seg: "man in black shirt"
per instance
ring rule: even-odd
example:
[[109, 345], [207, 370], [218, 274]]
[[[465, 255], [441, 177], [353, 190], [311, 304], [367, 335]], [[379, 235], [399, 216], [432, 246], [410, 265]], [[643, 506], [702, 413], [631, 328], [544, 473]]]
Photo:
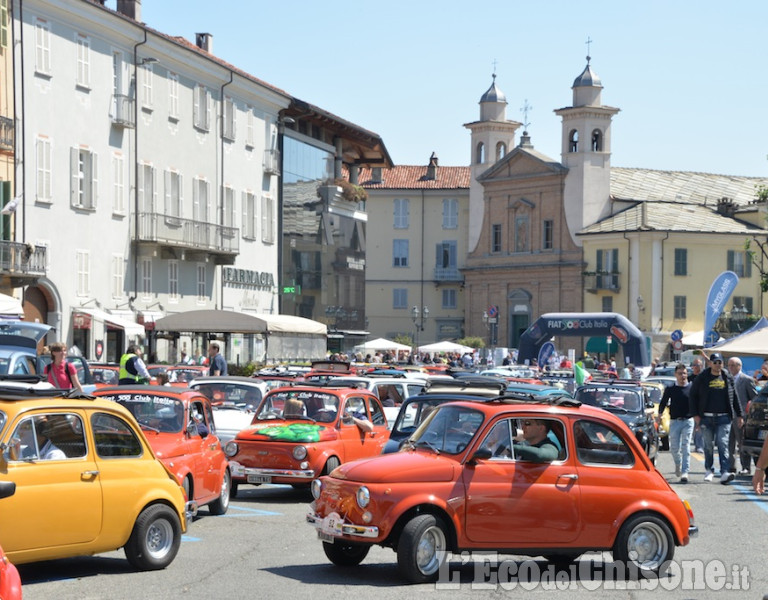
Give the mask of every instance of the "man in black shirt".
[[670, 414], [670, 430], [669, 434], [670, 448], [675, 464], [675, 475], [680, 477], [680, 483], [687, 483], [689, 478], [690, 458], [690, 445], [694, 423], [691, 413], [690, 400], [690, 391], [691, 385], [687, 379], [687, 367], [683, 364], [677, 364], [674, 372], [676, 379], [675, 383], [667, 387], [664, 392], [660, 403], [658, 420], [669, 406]]
[[717, 443], [719, 461], [721, 470], [720, 482], [725, 485], [734, 479], [735, 475], [729, 471], [729, 462], [728, 442], [732, 420], [737, 427], [743, 426], [743, 414], [735, 392], [733, 378], [723, 367], [723, 356], [715, 352], [709, 356], [711, 366], [696, 377], [692, 384], [690, 394], [692, 411], [696, 425], [701, 427], [704, 441], [706, 481], [713, 481], [714, 444]]

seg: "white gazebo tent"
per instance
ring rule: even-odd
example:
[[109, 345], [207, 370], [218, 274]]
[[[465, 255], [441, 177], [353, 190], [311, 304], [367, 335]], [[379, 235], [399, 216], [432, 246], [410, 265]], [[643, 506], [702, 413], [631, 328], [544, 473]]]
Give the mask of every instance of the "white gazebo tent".
[[3, 294], [0, 294], [0, 319], [17, 319], [24, 316], [24, 310], [21, 301], [11, 296]]
[[355, 351], [360, 353], [383, 351], [406, 351], [411, 349], [410, 346], [392, 341], [385, 338], [376, 338], [378, 339], [371, 340], [359, 345], [355, 346]]
[[452, 342], [448, 341], [439, 342], [418, 347], [419, 352], [434, 353], [446, 353], [450, 352], [463, 354], [469, 352], [473, 352], [473, 348]]

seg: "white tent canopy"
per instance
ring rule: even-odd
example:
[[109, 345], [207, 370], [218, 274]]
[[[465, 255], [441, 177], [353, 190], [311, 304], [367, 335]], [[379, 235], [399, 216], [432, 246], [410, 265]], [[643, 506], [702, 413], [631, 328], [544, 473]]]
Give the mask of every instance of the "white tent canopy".
[[411, 350], [410, 346], [392, 341], [385, 338], [376, 338], [378, 339], [371, 340], [359, 345], [355, 346], [355, 351], [363, 352], [390, 351]]
[[682, 344], [686, 346], [692, 346], [703, 347], [704, 341], [703, 343], [704, 331], [702, 330], [693, 332], [685, 336], [681, 339]]
[[439, 342], [418, 347], [419, 352], [434, 353], [449, 352], [458, 353], [462, 353], [473, 352], [473, 348], [452, 342], [448, 341]]
[[768, 355], [768, 321], [763, 316], [750, 330], [738, 336], [725, 340], [705, 349], [707, 352], [711, 351], [715, 351], [723, 353], [741, 355], [754, 355], [763, 356]]
[[11, 296], [3, 294], [0, 294], [0, 317], [6, 317], [10, 316], [17, 317], [22, 317], [24, 313], [23, 307], [21, 301]]

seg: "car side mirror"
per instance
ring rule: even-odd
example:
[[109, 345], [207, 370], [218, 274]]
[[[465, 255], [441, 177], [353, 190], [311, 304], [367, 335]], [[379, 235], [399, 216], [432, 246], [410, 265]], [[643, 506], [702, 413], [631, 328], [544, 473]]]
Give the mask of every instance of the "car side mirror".
[[479, 448], [472, 456], [468, 462], [469, 465], [474, 465], [480, 460], [489, 460], [492, 456], [492, 451], [488, 448]]

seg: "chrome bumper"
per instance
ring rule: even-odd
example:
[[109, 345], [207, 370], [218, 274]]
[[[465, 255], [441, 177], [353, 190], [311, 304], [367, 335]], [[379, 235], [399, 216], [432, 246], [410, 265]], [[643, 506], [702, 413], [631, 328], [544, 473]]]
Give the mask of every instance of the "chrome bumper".
[[245, 479], [250, 475], [260, 476], [281, 477], [309, 481], [313, 480], [316, 476], [314, 471], [310, 469], [303, 470], [299, 469], [283, 469], [251, 468], [247, 467], [235, 462], [229, 463], [232, 476]]
[[197, 514], [198, 510], [198, 506], [197, 502], [193, 501], [189, 501], [185, 503], [185, 515], [187, 523], [190, 523]]
[[307, 522], [315, 527], [318, 531], [322, 531], [334, 537], [339, 537], [342, 535], [354, 537], [369, 538], [376, 538], [380, 535], [378, 527], [356, 525], [348, 523], [338, 523], [334, 531], [327, 531], [323, 529], [324, 519], [311, 511], [306, 516]]
[[698, 527], [694, 525], [690, 525], [688, 529], [688, 534], [690, 538], [693, 538], [698, 536]]

